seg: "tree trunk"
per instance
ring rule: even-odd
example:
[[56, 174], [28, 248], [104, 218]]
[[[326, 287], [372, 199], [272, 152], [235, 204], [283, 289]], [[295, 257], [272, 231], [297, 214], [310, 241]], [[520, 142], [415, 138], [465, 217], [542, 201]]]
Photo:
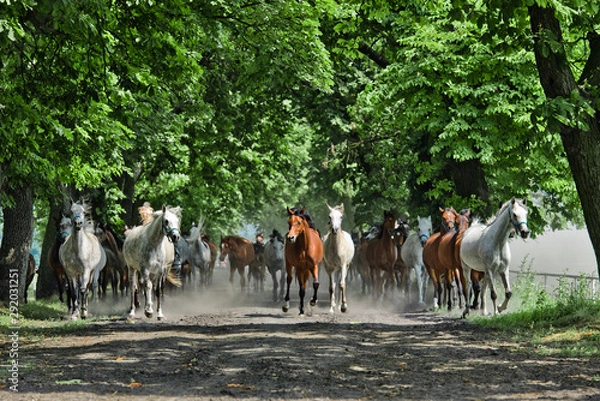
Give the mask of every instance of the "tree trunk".
[[[3, 209], [4, 219], [4, 225], [2, 243], [0, 246], [0, 301], [8, 302], [10, 291], [18, 287], [18, 297], [20, 301], [24, 298], [26, 277], [34, 224], [33, 213], [33, 192], [31, 186], [25, 183], [13, 189], [9, 185], [6, 189], [6, 194], [11, 196], [15, 203], [15, 207], [6, 207]], [[18, 272], [18, 284], [8, 278], [13, 278], [13, 272]]]
[[[600, 191], [600, 126], [597, 118], [598, 112], [596, 109], [596, 115], [584, 117], [589, 128], [587, 131], [568, 126], [561, 126], [560, 133], [564, 148], [577, 189], [589, 234], [596, 255], [597, 267], [600, 274], [600, 210], [597, 206], [597, 195]], [[535, 43], [534, 51], [541, 84], [548, 99], [563, 98], [568, 99], [573, 91], [578, 91], [584, 97], [577, 85], [564, 51], [552, 51], [549, 45], [544, 40], [550, 32], [557, 42], [563, 44], [563, 39], [560, 24], [555, 15], [555, 10], [551, 8], [544, 8], [534, 5], [529, 8], [530, 22]]]
[[47, 299], [57, 292], [58, 288], [54, 272], [50, 266], [48, 260], [48, 254], [57, 237], [58, 223], [61, 217], [61, 212], [63, 212], [63, 204], [59, 205], [51, 205], [50, 212], [48, 216], [45, 233], [43, 241], [40, 261], [36, 291], [36, 299]]
[[495, 205], [490, 205], [489, 189], [485, 177], [485, 173], [481, 161], [477, 159], [462, 161], [457, 161], [451, 158], [447, 163], [449, 167], [450, 175], [453, 181], [456, 192], [459, 196], [469, 199], [471, 195], [475, 195], [485, 203], [486, 207], [482, 212], [486, 215], [492, 215], [496, 210]]

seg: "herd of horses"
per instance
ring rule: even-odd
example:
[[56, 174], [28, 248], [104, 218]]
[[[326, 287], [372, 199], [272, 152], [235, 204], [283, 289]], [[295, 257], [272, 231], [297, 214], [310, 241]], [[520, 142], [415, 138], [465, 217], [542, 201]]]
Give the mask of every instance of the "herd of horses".
[[[524, 239], [528, 236], [526, 200], [513, 198], [500, 206], [496, 215], [487, 222], [471, 221], [471, 213], [468, 209], [458, 212], [452, 208], [440, 208], [441, 227], [434, 233], [431, 217], [417, 217], [417, 227], [412, 231], [408, 222], [391, 211], [385, 211], [382, 224], [357, 237], [342, 229], [344, 204], [333, 207], [327, 204], [329, 215], [328, 231], [322, 236], [305, 208], [287, 208], [288, 232], [284, 235], [273, 229], [267, 242], [258, 244], [236, 235], [222, 237], [218, 248], [204, 233], [204, 220], [202, 216], [186, 238], [180, 232], [181, 208], [165, 207], [155, 212], [147, 204], [139, 208], [141, 220], [139, 225], [127, 230], [123, 240], [107, 226], [93, 224], [89, 217], [90, 206], [82, 201], [72, 203], [69, 216], [64, 215], [58, 223], [56, 240], [48, 254], [48, 261], [56, 276], [61, 302], [65, 293], [70, 319], [87, 318], [89, 292], [94, 297], [104, 296], [110, 282], [114, 296], [130, 296], [130, 304], [126, 319], [134, 319], [143, 292], [145, 317], [163, 319], [162, 303], [166, 286], [204, 288], [210, 287], [218, 253], [221, 263], [228, 261], [230, 269], [229, 280], [232, 284], [238, 271], [241, 290], [263, 291], [267, 269], [272, 279], [272, 301], [283, 301], [282, 310], [288, 313], [290, 306], [290, 289], [294, 278], [299, 286], [299, 312], [305, 314], [305, 299], [307, 286], [311, 281], [313, 290], [309, 303], [309, 314], [318, 301], [319, 273], [321, 266], [329, 278], [329, 309], [331, 313], [348, 311], [347, 281], [352, 274], [362, 280], [362, 293], [371, 295], [375, 300], [387, 299], [397, 290], [410, 299], [412, 292], [418, 293], [418, 303], [425, 306], [428, 281], [433, 283], [433, 306], [440, 309], [444, 301], [449, 310], [458, 302], [465, 317], [472, 308], [480, 308], [487, 315], [485, 293], [489, 286], [494, 314], [505, 310], [511, 295], [508, 273], [510, 261], [509, 237], [517, 233]], [[493, 277], [500, 276], [505, 290], [504, 302], [498, 307]], [[417, 291], [412, 291], [412, 282], [416, 282]]]

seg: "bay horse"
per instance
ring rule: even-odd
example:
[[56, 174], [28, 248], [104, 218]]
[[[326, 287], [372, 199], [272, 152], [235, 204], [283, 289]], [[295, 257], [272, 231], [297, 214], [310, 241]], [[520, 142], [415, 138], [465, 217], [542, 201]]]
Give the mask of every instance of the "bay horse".
[[217, 255], [218, 251], [215, 243], [211, 242], [209, 236], [204, 233], [200, 235], [202, 239], [209, 247], [210, 251], [210, 257], [209, 268], [207, 276], [207, 285], [211, 285], [215, 266], [216, 264]]
[[409, 222], [402, 218], [398, 218], [398, 227], [395, 231], [393, 236], [397, 249], [397, 257], [396, 262], [394, 265], [394, 270], [398, 287], [405, 296], [408, 295], [410, 282], [409, 277], [409, 270], [407, 265], [403, 260], [401, 256], [401, 250], [408, 237], [410, 230]]
[[334, 313], [336, 305], [335, 295], [339, 286], [340, 311], [343, 313], [347, 311], [346, 277], [355, 252], [354, 245], [351, 235], [341, 228], [344, 211], [344, 205], [342, 204], [333, 208], [327, 204], [329, 211], [329, 231], [323, 242], [324, 255], [323, 256], [323, 264], [329, 277], [330, 313]]
[[423, 217], [417, 216], [418, 226], [417, 231], [410, 233], [401, 249], [401, 258], [406, 265], [409, 272], [414, 268], [419, 294], [419, 304], [425, 304], [425, 296], [428, 280], [428, 276], [423, 261], [423, 247], [432, 233], [432, 227], [431, 216]]
[[227, 236], [221, 238], [220, 247], [220, 261], [224, 261], [227, 256], [229, 258], [230, 270], [229, 282], [233, 285], [234, 275], [236, 271], [239, 273], [241, 291], [244, 292], [246, 286], [245, 273], [245, 267], [250, 265], [250, 264], [255, 258], [253, 243], [247, 239], [239, 236]]
[[[66, 291], [67, 300], [71, 300], [70, 291], [70, 287], [67, 282], [65, 270], [60, 260], [59, 253], [60, 246], [64, 243], [66, 239], [72, 232], [72, 222], [69, 216], [62, 214], [60, 221], [56, 222], [57, 228], [55, 240], [48, 252], [47, 256], [48, 264], [53, 271], [58, 287], [59, 295], [59, 299], [61, 303], [65, 302], [63, 296]], [[72, 312], [69, 309], [69, 314]]]
[[352, 264], [356, 269], [361, 279], [361, 287], [363, 295], [371, 292], [372, 288], [371, 281], [370, 268], [366, 256], [366, 250], [368, 242], [368, 233], [362, 233], [358, 239], [355, 245], [355, 252], [354, 259]]
[[[443, 241], [452, 241], [456, 231], [456, 216], [459, 214], [452, 208], [444, 208], [439, 207], [442, 219], [439, 231], [430, 236], [423, 248], [423, 260], [426, 269], [434, 285], [434, 299], [433, 308], [441, 308], [442, 299], [443, 285], [442, 280], [445, 281], [448, 298], [448, 308], [451, 309], [451, 298], [449, 294], [452, 283], [449, 270], [441, 261], [439, 255], [439, 251]], [[452, 253], [447, 256], [451, 257], [454, 255], [452, 249]]]
[[384, 282], [387, 290], [393, 290], [395, 280], [394, 267], [397, 257], [397, 249], [393, 239], [393, 235], [398, 226], [397, 220], [393, 211], [384, 211], [384, 221], [377, 237], [370, 240], [367, 245], [366, 253], [366, 257], [369, 264], [374, 297], [377, 298], [383, 294], [384, 286]]
[[315, 227], [310, 216], [304, 208], [287, 208], [288, 216], [288, 231], [286, 235], [285, 256], [286, 263], [287, 287], [284, 303], [282, 307], [283, 312], [289, 312], [290, 288], [294, 271], [300, 287], [299, 291], [300, 303], [299, 307], [301, 316], [304, 315], [304, 300], [308, 279], [312, 274], [314, 294], [310, 302], [310, 306], [315, 306], [317, 302], [317, 294], [319, 286], [319, 264], [323, 258], [323, 244], [319, 233]]
[[[283, 300], [284, 294], [284, 284], [286, 275], [285, 273], [284, 238], [278, 230], [273, 229], [270, 239], [266, 242], [264, 251], [265, 263], [273, 281], [273, 286], [272, 297], [273, 301]], [[277, 275], [278, 270], [280, 273], [280, 278], [278, 284]]]
[[60, 261], [63, 266], [71, 288], [69, 304], [70, 316], [73, 320], [78, 319], [81, 313], [81, 318], [88, 318], [88, 294], [92, 283], [106, 263], [106, 254], [94, 232], [93, 222], [85, 220], [91, 207], [83, 201], [71, 204], [71, 217], [74, 230], [60, 247], [59, 254]]
[[[485, 273], [481, 293], [482, 297], [481, 306], [483, 314], [487, 314], [485, 293], [488, 285], [490, 288], [494, 314], [505, 311], [512, 294], [509, 281], [509, 268], [511, 257], [508, 241], [509, 235], [513, 229], [525, 240], [530, 232], [527, 226], [527, 212], [526, 199], [521, 200], [514, 197], [503, 204], [493, 221], [488, 225], [475, 222], [465, 231], [460, 248], [460, 257], [467, 284], [463, 290], [465, 298], [468, 299], [468, 289], [471, 285], [471, 270]], [[497, 295], [494, 288], [493, 279], [493, 274], [497, 274], [501, 277], [505, 290], [505, 299], [501, 305], [497, 307]], [[470, 307], [468, 301], [462, 317], [468, 316]]]
[[129, 322], [134, 319], [136, 308], [136, 288], [138, 284], [138, 274], [141, 275], [145, 298], [144, 313], [147, 318], [152, 318], [154, 313], [153, 306], [153, 289], [156, 296], [156, 311], [158, 320], [164, 319], [162, 308], [162, 301], [165, 279], [177, 286], [181, 285], [180, 281], [175, 277], [171, 269], [174, 259], [174, 245], [180, 238], [180, 207], [169, 207], [163, 206], [161, 211], [153, 212], [152, 221], [144, 225], [134, 227], [127, 234], [123, 246], [123, 254], [129, 269], [129, 278], [131, 301], [128, 317]]
[[114, 298], [117, 297], [120, 292], [123, 297], [125, 295], [128, 285], [127, 279], [128, 275], [126, 266], [122, 251], [122, 243], [108, 224], [97, 224], [95, 232], [99, 240], [107, 255], [107, 261], [106, 266], [102, 271], [100, 287], [102, 291], [102, 295], [106, 294], [107, 285], [110, 280]]

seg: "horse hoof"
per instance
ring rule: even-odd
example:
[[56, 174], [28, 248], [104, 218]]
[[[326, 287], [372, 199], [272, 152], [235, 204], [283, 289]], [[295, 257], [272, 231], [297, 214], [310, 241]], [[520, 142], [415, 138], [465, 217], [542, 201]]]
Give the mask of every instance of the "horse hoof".
[[347, 311], [347, 307], [346, 306], [342, 306], [341, 308], [341, 312], [344, 313], [348, 312]]
[[150, 319], [151, 318], [153, 317], [153, 313], [152, 312], [148, 312], [146, 311], [144, 312], [146, 317]]
[[289, 310], [289, 308], [285, 306], [283, 306], [282, 309], [283, 312], [287, 313]]
[[157, 320], [159, 321], [163, 321], [165, 319], [164, 316], [157, 316]]
[[317, 302], [316, 300], [311, 300], [310, 303], [311, 306], [316, 306]]

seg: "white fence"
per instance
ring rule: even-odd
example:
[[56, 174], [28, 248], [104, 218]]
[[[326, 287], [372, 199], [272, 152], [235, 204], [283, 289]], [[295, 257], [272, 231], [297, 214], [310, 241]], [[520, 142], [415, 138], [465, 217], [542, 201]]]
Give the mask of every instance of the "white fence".
[[[587, 276], [562, 274], [544, 273], [533, 271], [525, 274], [534, 274], [538, 282], [543, 285], [544, 289], [549, 293], [552, 294], [555, 289], [559, 286], [560, 281], [564, 280], [570, 284], [571, 291], [575, 290], [577, 283], [583, 279], [589, 287], [588, 290], [592, 297], [596, 297], [600, 286], [599, 280], [598, 276]], [[510, 269], [511, 283], [515, 281], [522, 272]]]

